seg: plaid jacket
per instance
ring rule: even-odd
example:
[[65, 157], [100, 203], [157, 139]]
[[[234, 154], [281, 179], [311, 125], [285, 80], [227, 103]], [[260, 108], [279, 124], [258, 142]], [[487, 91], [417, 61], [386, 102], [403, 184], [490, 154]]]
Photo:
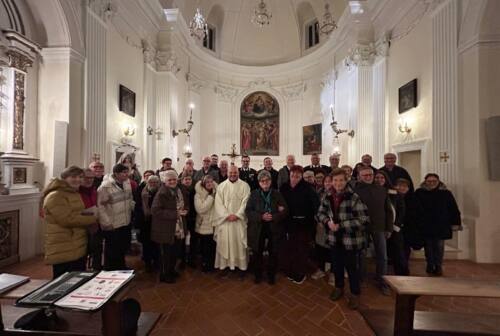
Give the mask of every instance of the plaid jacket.
[[317, 217], [320, 223], [326, 226], [327, 233], [327, 241], [329, 245], [333, 246], [338, 243], [338, 239], [342, 239], [342, 244], [346, 250], [361, 250], [367, 246], [365, 227], [369, 223], [369, 219], [366, 205], [361, 200], [359, 196], [351, 190], [348, 185], [344, 194], [344, 198], [340, 205], [339, 210], [338, 217], [340, 221], [340, 229], [336, 232], [331, 231], [328, 226], [330, 219], [334, 217], [330, 202], [330, 194], [326, 194], [323, 198], [319, 208]]

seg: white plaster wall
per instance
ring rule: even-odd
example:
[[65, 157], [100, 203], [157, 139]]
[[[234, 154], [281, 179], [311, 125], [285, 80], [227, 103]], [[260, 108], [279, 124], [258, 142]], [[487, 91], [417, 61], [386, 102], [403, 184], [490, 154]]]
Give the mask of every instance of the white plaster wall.
[[461, 140], [463, 181], [463, 212], [464, 222], [469, 228], [472, 233], [471, 252], [470, 258], [479, 262], [500, 262], [500, 247], [497, 243], [500, 238], [500, 229], [498, 221], [500, 214], [498, 203], [500, 199], [500, 182], [488, 180], [488, 172], [486, 146], [486, 139], [484, 129], [487, 117], [500, 115], [496, 101], [500, 87], [500, 69], [497, 65], [500, 54], [500, 42], [487, 45], [476, 45], [462, 53], [459, 58], [460, 80], [459, 88], [460, 126], [463, 131]]
[[[112, 143], [119, 143], [123, 135], [122, 130], [125, 125], [132, 125], [136, 127], [136, 132], [133, 138], [132, 144], [142, 149], [144, 140], [143, 135], [146, 131], [144, 127], [144, 108], [143, 99], [144, 71], [142, 50], [128, 44], [117, 32], [111, 24], [108, 30], [107, 46], [108, 60], [106, 71], [107, 71], [107, 148], [109, 154], [106, 164], [106, 168], [109, 172], [113, 164], [114, 155], [111, 155], [112, 147]], [[136, 93], [136, 113], [134, 118], [128, 115], [119, 111], [119, 87], [120, 83]], [[137, 156], [139, 169], [144, 170], [141, 155]]]
[[39, 79], [39, 99], [38, 103], [39, 119], [39, 139], [38, 143], [40, 156], [40, 160], [44, 163], [45, 171], [43, 175], [45, 176], [45, 183], [53, 177], [54, 141], [55, 120], [69, 122], [69, 69], [67, 61], [54, 59], [53, 61], [48, 57], [44, 57], [43, 61], [40, 66]]
[[[388, 125], [389, 147], [396, 144], [407, 143], [417, 140], [431, 137], [432, 133], [432, 44], [431, 38], [432, 28], [430, 18], [425, 18], [420, 23], [412, 32], [403, 38], [395, 41], [391, 43], [390, 54], [388, 58], [388, 75], [387, 79], [388, 99]], [[398, 113], [398, 89], [405, 84], [415, 78], [418, 78], [418, 106], [402, 114]], [[407, 121], [408, 125], [412, 130], [409, 137], [399, 132], [398, 125], [401, 120]]]

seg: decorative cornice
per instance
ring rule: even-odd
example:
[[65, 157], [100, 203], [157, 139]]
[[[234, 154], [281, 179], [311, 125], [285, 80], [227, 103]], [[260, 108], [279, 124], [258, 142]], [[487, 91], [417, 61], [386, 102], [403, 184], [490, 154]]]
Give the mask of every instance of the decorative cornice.
[[157, 52], [155, 48], [152, 44], [148, 39], [142, 39], [141, 41], [143, 54], [144, 62], [145, 64], [149, 64], [150, 65], [154, 68], [156, 68], [156, 63], [155, 65], [156, 59], [156, 52]]
[[10, 50], [6, 52], [9, 57], [9, 66], [21, 71], [26, 72], [28, 67], [30, 67], [33, 65], [33, 61], [29, 58], [23, 54], [19, 53], [18, 52]]
[[169, 51], [157, 50], [153, 45], [148, 39], [143, 39], [141, 40], [143, 55], [143, 59], [145, 64], [149, 64], [151, 66], [157, 71], [165, 71], [173, 73], [174, 75], [178, 73], [181, 69], [176, 53], [173, 51]]
[[388, 35], [389, 34], [386, 34], [380, 38], [375, 44], [375, 52], [377, 57], [388, 57], [389, 55], [390, 43], [390, 39]]
[[215, 85], [214, 90], [218, 97], [222, 100], [232, 102], [239, 93], [239, 90], [233, 87], [220, 84], [216, 84], [218, 85]]
[[331, 70], [333, 71], [330, 71], [324, 75], [320, 83], [320, 87], [323, 88], [332, 88], [335, 80], [336, 80], [337, 75], [335, 70]]
[[174, 75], [178, 73], [181, 69], [180, 65], [178, 63], [176, 54], [172, 51], [157, 51], [156, 54], [155, 59], [157, 71], [165, 71], [173, 73]]
[[45, 62], [58, 62], [65, 61], [74, 60], [81, 63], [85, 63], [85, 57], [76, 50], [69, 47], [50, 47], [48, 48], [43, 48], [41, 52], [42, 57]]
[[358, 44], [352, 48], [348, 49], [348, 54], [344, 60], [344, 65], [349, 69], [355, 66], [369, 66], [373, 64], [374, 59], [376, 55], [375, 47], [373, 43], [367, 44], [369, 45]]
[[307, 87], [305, 83], [301, 82], [296, 84], [287, 86], [281, 88], [281, 93], [287, 98], [298, 98], [302, 97], [302, 94], [306, 91]]
[[271, 83], [268, 81], [262, 78], [257, 78], [256, 80], [249, 82], [248, 86], [251, 88], [269, 88], [271, 87]]
[[186, 79], [188, 83], [189, 90], [191, 90], [197, 92], [209, 86], [208, 82], [201, 79], [195, 75], [191, 73], [187, 73], [189, 74], [186, 74]]
[[118, 6], [115, 1], [107, 0], [87, 0], [87, 5], [92, 12], [105, 22], [107, 22], [113, 18], [118, 12]]

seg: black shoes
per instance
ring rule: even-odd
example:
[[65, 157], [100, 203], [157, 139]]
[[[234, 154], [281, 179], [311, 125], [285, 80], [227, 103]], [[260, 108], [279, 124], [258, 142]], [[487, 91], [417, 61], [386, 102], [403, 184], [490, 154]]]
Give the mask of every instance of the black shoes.
[[427, 265], [426, 270], [427, 274], [431, 276], [442, 276], [443, 274], [442, 266]]

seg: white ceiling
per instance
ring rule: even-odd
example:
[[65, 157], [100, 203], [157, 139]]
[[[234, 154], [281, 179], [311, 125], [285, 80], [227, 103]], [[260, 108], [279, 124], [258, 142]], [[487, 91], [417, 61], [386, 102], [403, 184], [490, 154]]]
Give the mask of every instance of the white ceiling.
[[[187, 24], [191, 19], [197, 6], [201, 7], [203, 14], [209, 23], [217, 27], [216, 57], [232, 63], [246, 65], [269, 65], [282, 63], [296, 59], [308, 52], [304, 51], [303, 24], [316, 16], [321, 24], [324, 11], [325, 0], [265, 0], [268, 9], [272, 14], [271, 24], [263, 28], [257, 28], [250, 21], [254, 9], [260, 0], [186, 0], [182, 1], [176, 0], [159, 0], [164, 8], [179, 8]], [[347, 6], [347, 0], [326, 0], [330, 5], [330, 10], [337, 22]]]

